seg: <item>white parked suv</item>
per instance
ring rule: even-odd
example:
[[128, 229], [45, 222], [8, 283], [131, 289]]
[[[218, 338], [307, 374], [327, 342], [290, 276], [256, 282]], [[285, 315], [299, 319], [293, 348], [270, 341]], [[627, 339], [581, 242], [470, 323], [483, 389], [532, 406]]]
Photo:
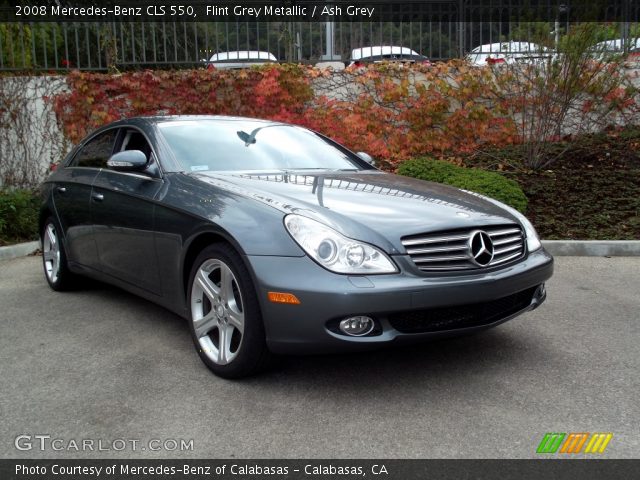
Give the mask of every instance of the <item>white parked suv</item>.
[[620, 38], [619, 39], [609, 40], [597, 43], [590, 49], [593, 53], [593, 57], [599, 60], [604, 60], [611, 59], [612, 56], [622, 55], [625, 49], [625, 46], [628, 46], [629, 55], [625, 60], [636, 62], [640, 61], [640, 38], [633, 38], [625, 40]]
[[268, 63], [277, 63], [278, 61], [274, 55], [266, 51], [245, 51], [232, 51], [216, 53], [210, 59], [206, 61], [208, 68], [223, 69], [236, 69], [247, 68], [256, 65], [260, 65]]
[[497, 64], [504, 64], [523, 63], [528, 64], [533, 63], [550, 58], [555, 54], [553, 50], [535, 43], [529, 42], [508, 41], [481, 45], [475, 48], [468, 54], [466, 58], [469, 63], [474, 66], [483, 66]]

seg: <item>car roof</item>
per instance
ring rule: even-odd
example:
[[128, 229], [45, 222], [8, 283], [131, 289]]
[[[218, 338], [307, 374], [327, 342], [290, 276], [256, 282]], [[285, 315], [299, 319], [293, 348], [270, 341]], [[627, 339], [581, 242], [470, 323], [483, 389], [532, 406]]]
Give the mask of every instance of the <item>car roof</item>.
[[372, 46], [370, 47], [365, 47], [357, 48], [352, 50], [351, 58], [354, 60], [358, 60], [364, 58], [388, 55], [419, 55], [417, 52], [407, 47], [393, 46]]
[[272, 124], [281, 124], [284, 122], [278, 122], [270, 120], [236, 116], [214, 115], [169, 115], [165, 116], [159, 116], [137, 117], [152, 123], [158, 124], [167, 122], [194, 121], [204, 120], [208, 121], [229, 122], [246, 122]]
[[256, 51], [242, 50], [240, 51], [236, 51], [220, 52], [213, 55], [209, 60], [211, 62], [221, 61], [242, 60], [259, 60], [272, 61], [276, 62], [277, 58], [269, 52], [265, 51]]
[[616, 39], [604, 41], [596, 44], [591, 49], [599, 50], [601, 49], [607, 51], [622, 51], [625, 44], [628, 44], [631, 49], [636, 49], [640, 48], [640, 38], [632, 38], [625, 40], [621, 38]]
[[110, 128], [119, 127], [136, 126], [140, 128], [150, 125], [159, 125], [163, 123], [188, 122], [200, 121], [237, 122], [244, 122], [259, 123], [267, 125], [272, 124], [284, 125], [286, 123], [269, 120], [246, 117], [217, 115], [160, 115], [156, 116], [141, 116], [131, 117], [115, 121], [106, 125], [101, 126], [90, 134], [92, 136], [96, 133]]

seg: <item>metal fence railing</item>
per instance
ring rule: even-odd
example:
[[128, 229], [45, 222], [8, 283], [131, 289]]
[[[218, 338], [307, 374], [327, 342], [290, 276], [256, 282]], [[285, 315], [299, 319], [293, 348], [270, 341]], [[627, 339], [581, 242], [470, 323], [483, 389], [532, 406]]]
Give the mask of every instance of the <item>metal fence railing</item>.
[[[0, 70], [57, 70], [71, 68], [86, 70], [106, 70], [111, 64], [121, 68], [146, 67], [173, 67], [181, 68], [201, 66], [215, 53], [253, 50], [268, 51], [281, 61], [316, 63], [326, 56], [326, 24], [319, 22], [220, 22], [100, 23], [87, 23], [56, 24], [52, 23], [6, 24], [0, 34]], [[459, 56], [457, 37], [458, 23], [447, 21], [418, 22], [334, 23], [333, 35], [334, 54], [344, 61], [349, 60], [352, 49], [374, 45], [395, 45], [407, 47], [433, 59], [445, 59]]]
[[[214, 53], [251, 50], [268, 51], [280, 61], [312, 63], [331, 57], [348, 62], [353, 49], [381, 45], [406, 47], [434, 61], [464, 56], [478, 46], [511, 40], [524, 41], [546, 36], [547, 43], [552, 45], [560, 35], [568, 30], [575, 19], [571, 17], [569, 1], [563, 3], [558, 0], [528, 0], [542, 7], [544, 15], [536, 19], [511, 0], [439, 0], [422, 2], [419, 15], [399, 15], [397, 19], [380, 19], [368, 22], [334, 22], [328, 30], [326, 23], [317, 21], [273, 22], [242, 21], [212, 22], [177, 21], [173, 22], [138, 22], [0, 23], [0, 71], [34, 70], [51, 71], [70, 69], [93, 70], [144, 68], [185, 68], [204, 65]], [[628, 0], [613, 0], [604, 14], [615, 21], [603, 24], [608, 39], [639, 37], [640, 2]], [[327, 45], [333, 46], [333, 51], [328, 53]]]

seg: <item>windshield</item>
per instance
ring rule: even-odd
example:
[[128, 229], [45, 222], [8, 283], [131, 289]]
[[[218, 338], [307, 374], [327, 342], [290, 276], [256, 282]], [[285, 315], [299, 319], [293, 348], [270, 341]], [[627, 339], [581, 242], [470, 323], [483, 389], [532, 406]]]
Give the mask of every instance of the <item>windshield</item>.
[[159, 123], [158, 126], [174, 155], [185, 171], [221, 171], [326, 169], [335, 170], [357, 170], [373, 168], [346, 149], [309, 130], [296, 126], [237, 120], [196, 120]]

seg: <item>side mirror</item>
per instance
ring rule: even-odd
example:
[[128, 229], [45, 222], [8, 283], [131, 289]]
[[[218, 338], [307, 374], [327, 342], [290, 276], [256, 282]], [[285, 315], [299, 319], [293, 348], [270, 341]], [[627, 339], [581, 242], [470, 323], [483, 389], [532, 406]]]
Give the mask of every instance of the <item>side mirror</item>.
[[375, 166], [375, 161], [368, 153], [364, 152], [357, 152], [357, 154], [356, 155], [363, 160], [373, 166]]
[[125, 150], [117, 153], [111, 156], [111, 157], [107, 162], [107, 167], [117, 171], [142, 171], [147, 165], [148, 161], [146, 156], [141, 150]]

